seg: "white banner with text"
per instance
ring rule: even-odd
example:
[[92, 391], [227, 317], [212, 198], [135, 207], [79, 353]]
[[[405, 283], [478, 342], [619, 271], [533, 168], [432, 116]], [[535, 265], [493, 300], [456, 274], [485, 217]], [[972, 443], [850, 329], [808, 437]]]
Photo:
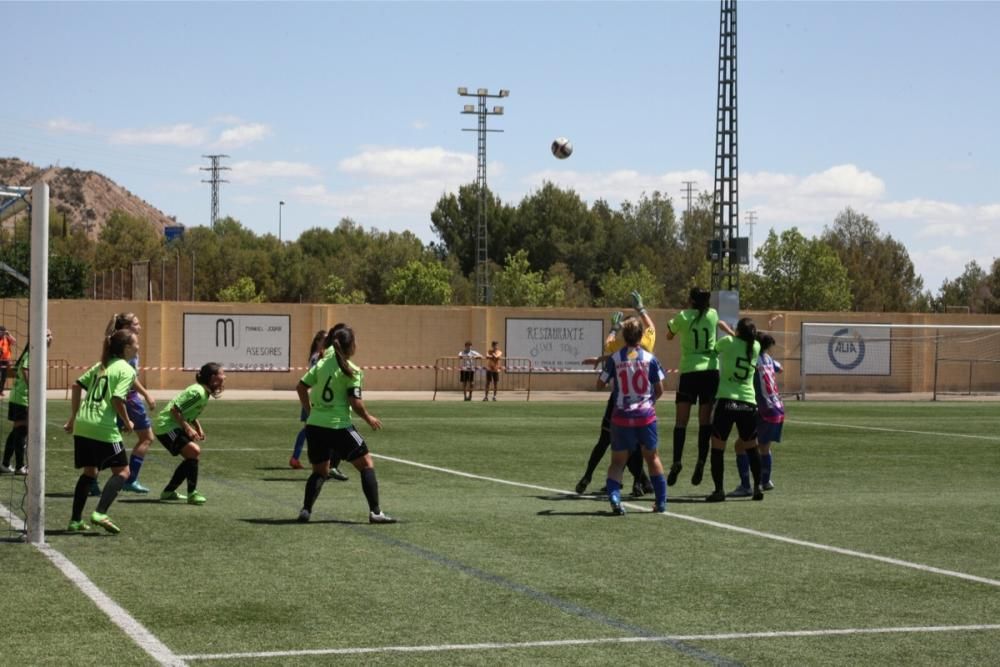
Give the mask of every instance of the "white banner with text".
[[209, 362], [220, 363], [226, 371], [287, 371], [290, 365], [290, 315], [248, 315], [184, 313], [183, 367], [196, 369]]
[[506, 318], [506, 356], [514, 358], [518, 357], [530, 359], [533, 368], [543, 371], [567, 372], [591, 370], [582, 363], [585, 358], [601, 356], [604, 337], [604, 321], [599, 319], [550, 319]]

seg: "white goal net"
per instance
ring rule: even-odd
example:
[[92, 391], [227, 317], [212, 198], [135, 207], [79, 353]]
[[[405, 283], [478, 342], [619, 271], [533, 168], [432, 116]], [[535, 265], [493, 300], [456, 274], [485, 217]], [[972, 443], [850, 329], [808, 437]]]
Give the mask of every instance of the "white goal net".
[[[806, 393], [858, 394], [863, 393], [896, 394], [925, 394], [933, 400], [947, 396], [1000, 394], [1000, 326], [836, 323], [802, 323], [799, 345], [800, 373], [798, 392], [804, 399]], [[786, 351], [795, 346], [793, 341], [785, 340]]]

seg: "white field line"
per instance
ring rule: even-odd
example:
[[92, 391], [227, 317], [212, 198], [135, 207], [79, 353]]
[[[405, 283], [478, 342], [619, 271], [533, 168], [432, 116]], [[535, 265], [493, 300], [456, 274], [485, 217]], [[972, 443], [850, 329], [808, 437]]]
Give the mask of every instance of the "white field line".
[[[1000, 588], [1000, 580], [996, 580], [897, 559], [788, 537], [701, 518], [667, 512], [662, 516], [679, 519], [753, 536], [838, 554], [871, 560], [883, 563], [966, 580], [989, 585]], [[377, 458], [453, 475], [523, 488], [568, 495], [572, 495], [571, 491], [477, 475], [460, 471], [416, 462], [389, 456], [372, 454]], [[629, 502], [623, 502], [627, 507], [640, 511], [652, 511], [647, 505], [639, 505]]]
[[786, 423], [802, 424], [806, 425], [848, 429], [864, 430], [894, 433], [900, 433], [948, 438], [960, 438], [984, 440], [994, 442], [1000, 442], [1000, 436], [969, 434], [934, 432], [901, 429], [897, 428], [877, 427], [865, 425], [855, 425], [839, 423], [830, 423], [796, 420], [786, 420]]
[[[56, 567], [106, 614], [110, 620], [160, 665], [167, 667], [186, 667], [187, 664], [183, 658], [175, 654], [137, 620], [102, 591], [73, 563], [62, 554], [47, 544], [35, 545], [36, 548], [53, 563]], [[24, 522], [4, 505], [0, 504], [0, 518], [4, 519], [17, 531], [24, 531]]]
[[204, 660], [251, 659], [327, 655], [351, 655], [385, 653], [418, 653], [456, 651], [472, 651], [596, 645], [601, 644], [630, 644], [660, 642], [726, 641], [731, 640], [866, 635], [871, 634], [932, 633], [949, 632], [992, 631], [1000, 630], [1000, 625], [966, 625], [962, 626], [942, 626], [879, 628], [856, 628], [817, 630], [728, 633], [704, 635], [670, 635], [655, 637], [622, 637], [514, 642], [500, 642], [414, 646], [363, 647], [332, 649], [318, 649], [215, 654], [194, 654], [179, 656], [188, 661]]

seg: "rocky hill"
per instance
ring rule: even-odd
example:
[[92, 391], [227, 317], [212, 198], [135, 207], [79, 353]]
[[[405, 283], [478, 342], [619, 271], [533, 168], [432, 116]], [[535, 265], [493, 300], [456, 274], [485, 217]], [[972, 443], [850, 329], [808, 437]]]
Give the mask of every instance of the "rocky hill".
[[[159, 233], [163, 234], [164, 227], [178, 225], [176, 220], [100, 173], [69, 168], [51, 167], [41, 168], [16, 158], [0, 158], [0, 185], [18, 185], [29, 186], [41, 180], [50, 185], [50, 209], [58, 220], [58, 214], [64, 215], [69, 226], [83, 228], [91, 238], [96, 239], [105, 222], [113, 211], [119, 210], [131, 216], [149, 221]], [[14, 206], [0, 214], [0, 223], [5, 229], [26, 216], [23, 206]]]

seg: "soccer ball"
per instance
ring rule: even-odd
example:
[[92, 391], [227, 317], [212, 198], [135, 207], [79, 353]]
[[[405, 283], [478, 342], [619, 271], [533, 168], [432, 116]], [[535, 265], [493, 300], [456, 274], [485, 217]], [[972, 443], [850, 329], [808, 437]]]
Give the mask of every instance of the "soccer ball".
[[572, 153], [573, 147], [570, 141], [564, 137], [559, 137], [552, 142], [551, 146], [551, 150], [554, 156], [559, 159], [567, 159]]

